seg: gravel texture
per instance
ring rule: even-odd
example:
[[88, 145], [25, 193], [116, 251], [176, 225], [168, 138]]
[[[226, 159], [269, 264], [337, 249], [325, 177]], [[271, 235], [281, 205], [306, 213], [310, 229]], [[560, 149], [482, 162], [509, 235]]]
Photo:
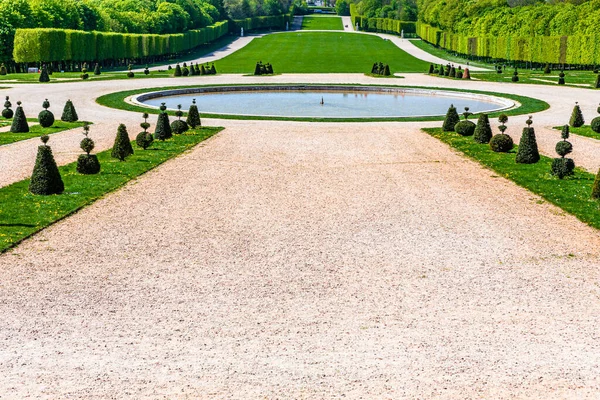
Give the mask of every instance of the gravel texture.
[[298, 398], [481, 399], [597, 399], [600, 392], [600, 341], [599, 232], [449, 149], [438, 141], [403, 124], [319, 124], [230, 121], [228, 128], [198, 147], [48, 229], [0, 257], [0, 395], [2, 399], [174, 399], [219, 398], [252, 399]]

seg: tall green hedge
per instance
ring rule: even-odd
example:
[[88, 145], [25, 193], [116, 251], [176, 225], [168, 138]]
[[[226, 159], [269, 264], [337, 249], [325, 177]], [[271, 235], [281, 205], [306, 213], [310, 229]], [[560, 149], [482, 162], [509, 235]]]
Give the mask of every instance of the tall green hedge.
[[282, 30], [286, 28], [286, 23], [291, 23], [293, 19], [293, 16], [289, 14], [281, 14], [283, 15], [269, 16], [260, 16], [230, 21], [229, 28], [232, 33], [239, 34], [241, 29], [244, 28], [244, 32], [248, 32], [252, 30], [267, 29], [273, 28]]
[[497, 36], [469, 37], [444, 31], [423, 23], [416, 23], [417, 35], [427, 42], [461, 54], [487, 58], [539, 63], [564, 64], [574, 64], [587, 65], [600, 64], [600, 51], [595, 51], [600, 39], [600, 35], [554, 36]]
[[182, 52], [213, 41], [228, 33], [229, 21], [223, 21], [201, 29], [188, 31], [182, 34], [157, 35], [153, 34], [128, 34], [43, 28], [29, 29], [18, 29], [15, 34], [13, 58], [16, 62], [89, 61], [99, 61], [112, 59], [137, 58], [170, 54]]

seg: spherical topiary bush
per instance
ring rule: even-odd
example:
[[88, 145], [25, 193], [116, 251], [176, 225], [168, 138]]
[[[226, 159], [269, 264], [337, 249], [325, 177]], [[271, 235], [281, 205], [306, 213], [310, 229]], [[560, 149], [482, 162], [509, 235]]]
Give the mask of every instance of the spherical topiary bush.
[[10, 132], [15, 133], [25, 133], [29, 132], [29, 128], [26, 117], [25, 115], [20, 101], [17, 101], [17, 107], [15, 113], [10, 130]]
[[512, 79], [511, 77], [512, 82], [517, 82], [519, 81], [518, 72], [515, 68], [515, 70], [513, 73]]
[[557, 143], [555, 147], [555, 151], [562, 157], [563, 157], [571, 153], [573, 149], [573, 147], [571, 143], [567, 141], [562, 141]]
[[12, 104], [9, 100], [9, 96], [6, 96], [5, 98], [4, 107], [5, 107], [2, 112], [2, 116], [7, 119], [8, 119], [12, 118], [14, 114], [11, 108]]
[[65, 104], [61, 118], [62, 121], [67, 122], [75, 122], [78, 120], [78, 116], [74, 106], [71, 100], [67, 100], [66, 104]]
[[455, 126], [459, 121], [460, 120], [459, 116], [455, 107], [454, 107], [452, 103], [448, 110], [444, 120], [443, 125], [442, 127], [443, 131], [448, 132], [454, 131], [455, 127]]
[[55, 120], [54, 114], [50, 111], [48, 109], [50, 106], [50, 104], [46, 98], [44, 102], [43, 101], [43, 106], [44, 110], [39, 113], [38, 118], [39, 125], [45, 128], [52, 126], [54, 124]]
[[114, 158], [124, 161], [127, 156], [134, 154], [131, 144], [127, 131], [125, 124], [119, 124], [118, 130], [112, 150], [111, 155]]
[[39, 78], [39, 82], [46, 83], [44, 82], [49, 82], [50, 80], [47, 69], [45, 65], [43, 65], [41, 71]]
[[492, 136], [492, 130], [489, 121], [488, 114], [481, 114], [478, 119], [477, 125], [474, 131], [474, 141], [481, 144], [488, 144]]
[[181, 134], [188, 130], [189, 130], [189, 128], [186, 122], [181, 120], [181, 115], [182, 117], [183, 113], [181, 110], [181, 104], [178, 104], [178, 109], [175, 114], [179, 118], [171, 123], [171, 127], [172, 133], [177, 134]]
[[590, 126], [593, 131], [597, 133], [600, 133], [600, 117], [595, 117], [591, 122]]
[[144, 122], [139, 125], [145, 129], [136, 136], [136, 144], [144, 150], [148, 148], [152, 144], [154, 139], [152, 135], [146, 130], [151, 126], [147, 121], [148, 115], [149, 114], [145, 113], [143, 114]]
[[573, 159], [569, 158], [556, 158], [552, 160], [551, 169], [551, 174], [561, 179], [567, 176], [573, 175], [573, 173], [575, 166]]
[[150, 71], [147, 65], [144, 70], [144, 74], [147, 75], [151, 74], [150, 73]]
[[531, 127], [532, 121], [530, 116], [526, 123], [529, 125], [525, 128], [523, 128], [523, 132], [520, 140], [515, 161], [518, 163], [529, 164], [537, 163], [540, 159], [534, 128]]
[[472, 136], [474, 133], [476, 127], [475, 123], [472, 122], [468, 120], [462, 120], [455, 125], [455, 132], [462, 136]]
[[165, 103], [162, 103], [160, 107], [161, 112], [158, 116], [157, 124], [155, 129], [154, 138], [158, 140], [164, 140], [168, 139], [172, 137], [172, 132], [168, 116], [166, 112], [166, 108]]
[[195, 128], [199, 126], [201, 126], [201, 121], [199, 112], [196, 104], [196, 100], [194, 99], [193, 98], [192, 104], [189, 109], [188, 114], [186, 121], [189, 126], [193, 128]]
[[83, 128], [84, 139], [80, 142], [80, 146], [82, 150], [86, 153], [79, 156], [77, 162], [77, 172], [88, 175], [100, 173], [100, 164], [96, 154], [90, 154], [93, 149], [94, 149], [95, 145], [94, 141], [88, 137], [90, 127], [86, 124]]
[[86, 67], [84, 66], [81, 71], [82, 72], [80, 76], [82, 80], [87, 80], [89, 77], [88, 71]]
[[509, 135], [501, 133], [493, 136], [490, 140], [489, 144], [491, 149], [495, 152], [508, 152], [513, 149], [514, 143], [512, 139]]
[[577, 101], [572, 112], [569, 125], [573, 127], [580, 127], [584, 125], [584, 118], [578, 102]]
[[131, 63], [128, 67], [127, 77], [130, 78], [134, 78], [135, 75], [133, 71], [132, 70], [133, 65], [132, 67]]
[[47, 144], [49, 137], [45, 135], [41, 137], [43, 145], [39, 146], [35, 164], [30, 182], [29, 189], [30, 192], [37, 195], [46, 195], [59, 194], [64, 191], [64, 184], [61, 177], [56, 163], [53, 156], [51, 148]]

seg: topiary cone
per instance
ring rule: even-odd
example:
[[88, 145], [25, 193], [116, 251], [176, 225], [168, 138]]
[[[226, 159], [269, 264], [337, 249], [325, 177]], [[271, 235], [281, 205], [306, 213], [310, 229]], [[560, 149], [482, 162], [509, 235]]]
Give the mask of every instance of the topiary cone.
[[15, 133], [29, 133], [29, 128], [26, 117], [25, 115], [20, 101], [17, 101], [17, 107], [15, 113], [10, 130], [10, 132]]
[[540, 159], [540, 157], [537, 145], [534, 128], [531, 127], [531, 117], [527, 122], [528, 126], [525, 128], [523, 128], [523, 132], [520, 141], [515, 161], [518, 163], [530, 164], [537, 163]]
[[59, 194], [64, 191], [64, 185], [50, 147], [46, 145], [49, 136], [42, 136], [41, 139], [44, 144], [38, 147], [38, 151], [35, 164], [30, 182], [29, 189], [30, 192], [37, 195], [44, 195]]
[[67, 122], [74, 122], [78, 121], [78, 116], [76, 112], [75, 108], [71, 100], [69, 99], [65, 104], [61, 118], [62, 121]]
[[576, 101], [576, 105], [574, 107], [570, 120], [570, 126], [575, 127], [579, 127], [583, 126], [585, 121], [584, 120], [580, 107]]
[[596, 200], [600, 200], [600, 168], [595, 178], [592, 188], [591, 198]]
[[182, 72], [181, 68], [179, 64], [177, 64], [175, 68], [174, 75], [176, 77], [178, 77], [182, 76]]
[[467, 68], [465, 68], [464, 73], [462, 79], [470, 80], [471, 79], [469, 69]]
[[474, 141], [481, 144], [485, 144], [489, 143], [489, 142], [492, 137], [492, 130], [489, 121], [488, 114], [481, 114], [478, 119], [477, 125], [474, 132]]
[[186, 121], [188, 125], [194, 128], [201, 126], [201, 121], [199, 112], [196, 103], [195, 99], [193, 99], [192, 104], [189, 109], [188, 114]]
[[133, 154], [133, 150], [126, 128], [125, 124], [120, 124], [117, 133], [114, 144], [112, 149], [111, 156], [120, 160], [120, 161], [124, 161], [126, 157]]
[[50, 80], [46, 66], [47, 65], [43, 65], [41, 71], [39, 78], [39, 82], [43, 82], [43, 83], [47, 82], [51, 81]]
[[443, 131], [448, 132], [454, 131], [455, 125], [460, 121], [459, 116], [455, 107], [451, 104], [451, 105], [448, 110], [442, 126]]
[[169, 115], [165, 112], [166, 108], [165, 103], [162, 103], [160, 108], [162, 112], [158, 116], [157, 124], [155, 129], [154, 138], [158, 140], [164, 140], [168, 139], [172, 137], [172, 132], [168, 116]]

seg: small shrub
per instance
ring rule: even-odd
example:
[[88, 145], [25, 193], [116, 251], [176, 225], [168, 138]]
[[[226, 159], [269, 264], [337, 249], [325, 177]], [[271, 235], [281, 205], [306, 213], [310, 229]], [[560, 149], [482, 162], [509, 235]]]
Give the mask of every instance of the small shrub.
[[10, 132], [15, 133], [25, 133], [29, 132], [29, 128], [26, 117], [25, 115], [20, 101], [17, 101], [17, 107], [15, 113], [10, 130]]
[[175, 77], [179, 77], [182, 76], [182, 70], [179, 64], [176, 64], [175, 71], [174, 70], [174, 75]]
[[446, 132], [450, 132], [454, 131], [455, 127], [455, 126], [459, 121], [460, 119], [457, 112], [456, 108], [451, 104], [451, 105], [448, 110], [443, 123], [442, 129]]
[[186, 121], [188, 125], [194, 128], [201, 126], [201, 121], [199, 112], [196, 103], [196, 99], [192, 99], [192, 104], [189, 109]]
[[450, 73], [451, 68], [449, 64], [447, 65], [446, 66], [444, 70], [444, 76], [448, 77]]
[[135, 75], [133, 71], [132, 72], [132, 67], [133, 67], [130, 63], [128, 67], [127, 77], [130, 78], [134, 78]]
[[5, 76], [3, 75], [7, 75], [7, 71], [6, 67], [3, 63], [1, 64], [0, 65], [0, 75]]
[[576, 105], [575, 105], [571, 115], [570, 122], [570, 126], [575, 127], [580, 127], [584, 125], [584, 119], [580, 107], [576, 101]]
[[139, 125], [143, 128], [143, 132], [140, 132], [136, 137], [136, 144], [140, 147], [145, 150], [153, 143], [154, 137], [146, 130], [151, 126], [147, 121], [148, 115], [149, 114], [145, 113], [143, 114], [144, 122]]
[[49, 127], [53, 125], [55, 121], [55, 118], [52, 112], [47, 109], [50, 107], [50, 104], [46, 98], [44, 102], [43, 101], [43, 106], [44, 110], [39, 113], [38, 117], [38, 121], [40, 125], [44, 128], [45, 128]]
[[462, 120], [455, 125], [455, 132], [462, 136], [472, 136], [474, 133], [476, 127], [475, 123], [472, 122], [468, 120]]
[[600, 200], [600, 170], [599, 170], [595, 178], [592, 188], [591, 198], [596, 200]]
[[465, 68], [463, 76], [462, 80], [463, 79], [469, 80], [471, 79], [470, 74], [470, 72], [468, 68]]
[[540, 159], [540, 157], [537, 145], [534, 128], [531, 127], [532, 122], [531, 115], [527, 121], [527, 127], [523, 128], [523, 132], [520, 141], [515, 161], [518, 163], [529, 164], [537, 163]]
[[434, 72], [434, 68], [433, 64], [430, 64], [428, 72], [428, 74], [432, 74]]
[[50, 80], [46, 66], [47, 65], [43, 65], [41, 71], [39, 78], [39, 82], [45, 83], [50, 81]]
[[184, 66], [182, 69], [182, 76], [189, 76], [190, 73], [188, 68]]
[[453, 66], [450, 68], [449, 77], [455, 78], [456, 76], [456, 70], [454, 66]]
[[565, 83], [565, 76], [564, 71], [561, 71], [559, 74], [558, 84], [560, 85], [564, 85]]
[[547, 63], [544, 69], [544, 74], [549, 74], [551, 73], [551, 69], [549, 64]]
[[178, 111], [174, 114], [179, 118], [171, 123], [171, 127], [172, 133], [177, 134], [181, 134], [188, 130], [189, 130], [189, 128], [186, 122], [181, 120], [181, 115], [182, 117], [183, 113], [181, 110], [181, 104], [178, 105]]
[[512, 79], [511, 77], [512, 82], [517, 82], [519, 81], [518, 72], [516, 68], [514, 72], [513, 73]]
[[463, 77], [463, 72], [464, 74], [463, 70], [458, 70], [456, 73], [456, 78], [458, 79], [462, 79]]
[[597, 133], [600, 133], [600, 116], [595, 118], [594, 118], [591, 123], [590, 126], [593, 131]]
[[165, 103], [162, 103], [160, 107], [161, 112], [158, 117], [156, 128], [154, 135], [155, 139], [163, 141], [172, 137], [172, 132], [171, 127], [169, 121], [168, 115], [166, 112], [166, 108]]
[[147, 75], [151, 74], [150, 73], [150, 69], [149, 71], [148, 66], [146, 66], [144, 70], [144, 74]]
[[74, 106], [71, 100], [69, 99], [65, 104], [61, 118], [62, 121], [67, 122], [74, 122], [78, 121], [78, 116]]
[[594, 86], [594, 88], [598, 89], [599, 87], [600, 89], [600, 75], [597, 75], [596, 78]]
[[217, 73], [214, 63], [211, 65], [210, 74], [212, 75], [216, 75]]
[[439, 76], [444, 76], [445, 74], [444, 67], [441, 63], [440, 65], [439, 72]]
[[59, 194], [64, 191], [64, 184], [61, 177], [51, 149], [47, 144], [49, 137], [45, 135], [40, 138], [43, 144], [44, 145], [39, 146], [35, 164], [30, 182], [29, 189], [30, 192], [37, 195], [46, 195]]
[[12, 104], [9, 100], [9, 96], [6, 96], [5, 98], [4, 107], [5, 107], [2, 112], [2, 116], [7, 119], [8, 119], [12, 118], [14, 113], [13, 112], [11, 108]]
[[497, 65], [496, 67], [496, 71], [499, 75], [500, 74], [503, 72], [502, 67], [501, 65]]
[[561, 132], [561, 137], [563, 140], [558, 142], [555, 148], [556, 152], [562, 157], [560, 158], [554, 158], [551, 167], [551, 174], [558, 177], [560, 180], [567, 176], [572, 175], [575, 167], [574, 161], [570, 158], [565, 158], [566, 155], [572, 152], [573, 147], [571, 143], [567, 141], [569, 134], [569, 126], [565, 125]]
[[489, 142], [492, 137], [492, 130], [489, 121], [488, 114], [481, 114], [478, 119], [477, 125], [474, 131], [474, 141], [481, 144], [485, 144], [489, 143]]
[[96, 63], [94, 69], [94, 75], [99, 76], [97, 75], [101, 75], [101, 72], [100, 67], [98, 63]]
[[[390, 76], [391, 74], [390, 69], [388, 64], [385, 64], [383, 72], [384, 77], [385, 76]], [[270, 73], [272, 74], [272, 69]]]
[[96, 154], [90, 154], [93, 149], [94, 149], [95, 145], [94, 141], [88, 137], [89, 133], [89, 127], [86, 123], [83, 128], [84, 139], [80, 143], [80, 148], [87, 154], [83, 154], [78, 157], [76, 170], [80, 173], [88, 175], [95, 174], [99, 173], [100, 169], [101, 169], [99, 161]]
[[509, 135], [501, 133], [493, 136], [490, 140], [489, 144], [491, 149], [495, 152], [508, 152], [513, 149], [514, 143], [512, 139]]
[[118, 128], [117, 134], [114, 143], [111, 154], [112, 157], [121, 160], [119, 161], [124, 161], [126, 157], [133, 154], [133, 150], [126, 128], [125, 124], [120, 124]]

